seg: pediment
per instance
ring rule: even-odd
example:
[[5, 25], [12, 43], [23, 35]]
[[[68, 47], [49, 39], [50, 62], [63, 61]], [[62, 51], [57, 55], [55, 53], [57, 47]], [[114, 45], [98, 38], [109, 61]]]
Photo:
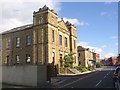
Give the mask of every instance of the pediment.
[[62, 20], [58, 22], [58, 26], [68, 31], [68, 29], [64, 21]]

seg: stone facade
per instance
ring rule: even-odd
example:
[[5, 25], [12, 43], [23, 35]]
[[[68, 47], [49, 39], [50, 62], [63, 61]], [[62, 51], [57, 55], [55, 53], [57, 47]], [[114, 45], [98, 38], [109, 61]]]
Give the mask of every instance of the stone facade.
[[85, 48], [81, 46], [79, 46], [77, 47], [78, 51], [78, 60], [79, 64], [85, 67], [89, 67], [87, 66], [89, 65], [93, 66], [95, 63], [95, 62], [93, 58], [93, 52], [90, 51], [89, 48]]
[[[65, 55], [71, 52], [75, 53], [74, 54], [74, 66], [78, 66], [77, 49], [76, 42], [77, 38], [76, 33], [76, 27], [68, 21], [66, 23], [62, 18], [61, 21], [58, 21], [58, 15], [52, 10], [50, 10], [47, 6], [43, 6], [45, 7], [39, 9], [39, 11], [35, 12], [34, 10], [33, 15], [33, 24], [27, 25], [21, 27], [15, 28], [2, 34], [2, 64], [5, 65], [15, 65], [20, 64], [18, 65], [24, 64], [22, 65], [31, 64], [38, 64], [38, 65], [43, 64], [54, 63], [52, 64], [59, 66], [57, 67], [61, 67], [63, 66], [62, 59], [64, 56]], [[19, 44], [18, 46], [17, 48], [17, 44]], [[28, 43], [29, 45], [26, 44]], [[28, 36], [30, 37], [27, 37]]]

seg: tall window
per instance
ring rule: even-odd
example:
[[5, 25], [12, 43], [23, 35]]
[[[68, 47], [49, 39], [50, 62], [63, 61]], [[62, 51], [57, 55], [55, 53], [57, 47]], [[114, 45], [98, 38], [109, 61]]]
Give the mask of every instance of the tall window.
[[38, 22], [38, 24], [41, 24], [43, 21], [43, 17], [41, 15]]
[[20, 45], [20, 38], [18, 36], [16, 39], [16, 47], [19, 47]]
[[74, 39], [74, 49], [76, 49], [76, 41]]
[[52, 30], [52, 42], [54, 42], [54, 30]]
[[8, 39], [8, 48], [10, 48], [10, 45], [11, 41], [12, 40]]
[[59, 35], [59, 44], [62, 45], [62, 35]]
[[9, 56], [7, 56], [7, 65], [9, 65]]
[[30, 35], [27, 35], [27, 45], [30, 45], [31, 44], [31, 40]]
[[67, 47], [67, 38], [65, 36], [65, 47]]
[[20, 59], [19, 55], [16, 55], [16, 63], [19, 64], [20, 63]]
[[55, 59], [55, 52], [52, 52], [52, 62], [54, 65]]
[[63, 66], [62, 54], [60, 54], [60, 67], [64, 67]]
[[10, 48], [10, 44], [11, 42], [10, 38], [7, 38], [6, 41], [6, 48]]
[[31, 58], [29, 54], [26, 54], [26, 63], [30, 63], [31, 62]]

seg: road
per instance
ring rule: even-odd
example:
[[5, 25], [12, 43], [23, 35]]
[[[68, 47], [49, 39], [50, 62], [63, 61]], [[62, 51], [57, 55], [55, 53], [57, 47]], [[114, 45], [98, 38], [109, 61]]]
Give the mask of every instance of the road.
[[[87, 74], [83, 75], [69, 76], [65, 77], [68, 79], [64, 79], [63, 81], [56, 83], [55, 83], [51, 86], [54, 88], [114, 88], [113, 86], [113, 82], [112, 75], [114, 71], [115, 68], [113, 67], [104, 67], [102, 68], [101, 68], [94, 72]], [[62, 76], [64, 77], [66, 76]]]

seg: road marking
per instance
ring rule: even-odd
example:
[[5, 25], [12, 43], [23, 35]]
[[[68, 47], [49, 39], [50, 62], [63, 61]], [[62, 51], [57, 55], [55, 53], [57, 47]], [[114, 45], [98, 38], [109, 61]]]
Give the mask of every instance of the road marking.
[[101, 79], [96, 85], [96, 88], [102, 81]]
[[106, 76], [103, 77], [106, 78]]
[[58, 83], [55, 82], [52, 84], [57, 85], [58, 85], [64, 82], [65, 81], [66, 81], [66, 79], [62, 81], [56, 82]]
[[106, 74], [109, 75], [111, 73], [109, 72]]
[[88, 75], [82, 78], [81, 78], [69, 83], [59, 87], [57, 88], [62, 88], [66, 86], [70, 85], [79, 81], [85, 78], [87, 78], [87, 77], [95, 74], [99, 72], [95, 72], [95, 73]]

